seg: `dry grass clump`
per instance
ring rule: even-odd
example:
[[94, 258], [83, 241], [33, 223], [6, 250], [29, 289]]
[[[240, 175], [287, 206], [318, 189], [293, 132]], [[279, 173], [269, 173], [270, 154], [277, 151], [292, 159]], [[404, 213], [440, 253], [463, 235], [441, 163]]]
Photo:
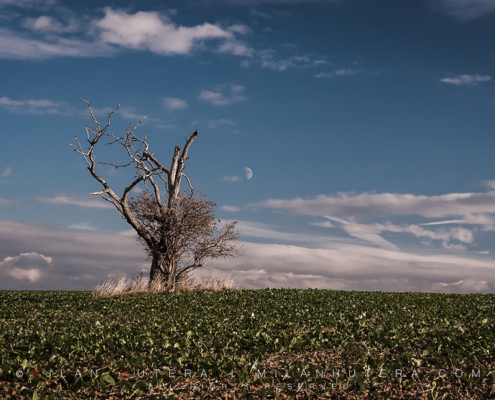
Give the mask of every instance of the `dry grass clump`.
[[176, 293], [187, 293], [192, 291], [196, 291], [212, 293], [225, 290], [237, 290], [238, 286], [235, 285], [235, 281], [233, 277], [223, 275], [217, 279], [206, 277], [200, 279], [192, 277], [188, 277], [177, 284], [175, 290]]
[[[131, 295], [151, 293], [161, 293], [165, 292], [165, 285], [164, 281], [158, 278], [153, 281], [148, 289], [149, 278], [145, 277], [141, 271], [137, 278], [132, 279], [123, 277], [116, 283], [109, 278], [102, 284], [97, 285], [93, 291], [93, 298], [109, 297], [119, 295]], [[177, 283], [172, 293], [178, 294], [196, 291], [212, 293], [224, 290], [237, 290], [234, 279], [228, 276], [223, 276], [218, 279], [208, 278], [202, 278], [200, 279], [189, 276]]]

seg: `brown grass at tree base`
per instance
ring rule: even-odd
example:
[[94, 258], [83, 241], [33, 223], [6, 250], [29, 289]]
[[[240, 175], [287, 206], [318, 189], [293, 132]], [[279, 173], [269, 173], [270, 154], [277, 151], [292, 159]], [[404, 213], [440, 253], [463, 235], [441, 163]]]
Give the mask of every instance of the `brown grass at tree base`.
[[[114, 282], [110, 277], [102, 284], [97, 285], [93, 291], [93, 299], [125, 295], [130, 296], [144, 294], [152, 294], [165, 293], [165, 280], [158, 278], [154, 279], [149, 286], [149, 279], [141, 272], [139, 276], [133, 279], [125, 277], [121, 278], [118, 282]], [[179, 294], [193, 292], [200, 292], [213, 293], [225, 290], [237, 290], [234, 279], [229, 276], [224, 275], [217, 279], [211, 278], [196, 278], [189, 276], [176, 283], [174, 290], [170, 293]]]

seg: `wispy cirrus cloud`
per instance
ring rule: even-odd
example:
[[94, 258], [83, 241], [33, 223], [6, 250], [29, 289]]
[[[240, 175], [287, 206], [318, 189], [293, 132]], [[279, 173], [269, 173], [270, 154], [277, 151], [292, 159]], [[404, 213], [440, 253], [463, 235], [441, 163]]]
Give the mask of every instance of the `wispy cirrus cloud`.
[[52, 198], [44, 197], [38, 197], [37, 200], [41, 202], [53, 205], [73, 205], [82, 207], [99, 208], [111, 209], [116, 208], [111, 204], [105, 201], [94, 199], [96, 200], [90, 199], [86, 200], [81, 198], [68, 196], [59, 195]]
[[491, 76], [485, 75], [486, 76], [476, 75], [458, 75], [453, 77], [449, 77], [441, 79], [441, 82], [458, 86], [463, 85], [476, 85], [482, 82], [488, 82], [492, 80]]
[[357, 195], [353, 193], [345, 193], [341, 192], [334, 196], [324, 195], [319, 195], [315, 198], [306, 200], [298, 198], [292, 200], [272, 199], [248, 205], [252, 207], [263, 207], [285, 209], [299, 214], [324, 216], [333, 215], [346, 218], [351, 217], [359, 218], [374, 217], [389, 215], [409, 215], [414, 214], [429, 218], [442, 218], [447, 216], [458, 215], [467, 216], [488, 213], [495, 213], [495, 190], [484, 193], [453, 193], [435, 196], [389, 193], [376, 194], [367, 192]]
[[347, 68], [343, 69], [335, 69], [334, 71], [330, 72], [322, 72], [317, 74], [316, 77], [319, 78], [332, 78], [342, 76], [350, 76], [358, 74], [365, 72], [365, 68]]
[[301, 55], [295, 55], [285, 58], [281, 58], [277, 56], [278, 51], [271, 49], [261, 50], [257, 51], [254, 58], [250, 60], [243, 60], [240, 65], [247, 68], [253, 65], [258, 65], [262, 68], [266, 68], [281, 71], [285, 71], [291, 68], [309, 68], [318, 66], [332, 64], [325, 59], [309, 54]]
[[53, 5], [58, 1], [56, 0], [0, 0], [0, 7], [11, 5], [19, 7], [31, 8], [36, 7], [48, 7]]
[[226, 176], [222, 177], [223, 182], [224, 181], [231, 182], [236, 182], [241, 180], [242, 179], [238, 176]]
[[9, 166], [7, 166], [2, 173], [2, 177], [8, 177], [12, 175], [12, 168]]
[[442, 11], [462, 21], [466, 22], [474, 20], [495, 12], [495, 2], [491, 0], [438, 0], [434, 3], [429, 3]]
[[0, 97], [0, 108], [8, 110], [13, 113], [30, 114], [59, 114], [72, 115], [74, 112], [67, 102], [58, 102], [47, 99], [32, 99], [16, 100], [9, 97]]
[[[424, 237], [430, 240], [442, 240], [444, 248], [463, 249], [463, 245], [455, 245], [456, 247], [448, 242], [454, 239], [468, 244], [473, 242], [473, 235], [471, 230], [461, 227], [456, 227], [448, 229], [442, 229], [434, 231], [422, 228], [421, 226], [412, 224], [395, 225], [390, 223], [384, 224], [375, 223], [371, 224], [361, 224], [354, 222], [342, 221], [343, 223], [341, 227], [350, 235], [366, 241], [371, 242], [382, 247], [398, 250], [397, 246], [379, 235], [383, 232], [408, 233], [420, 238]], [[326, 217], [332, 220], [336, 220], [331, 217]]]
[[248, 98], [242, 94], [245, 88], [243, 86], [231, 84], [229, 87], [230, 91], [230, 95], [224, 95], [222, 92], [226, 89], [226, 85], [220, 85], [216, 91], [202, 90], [198, 96], [198, 100], [218, 106], [222, 106], [235, 104], [244, 101]]
[[[420, 239], [422, 244], [430, 244], [432, 240], [441, 240], [444, 248], [451, 250], [466, 250], [465, 244], [471, 245], [474, 241], [473, 232], [479, 228], [470, 229], [460, 226], [430, 230], [424, 227], [444, 225], [482, 225], [481, 231], [495, 231], [495, 190], [487, 193], [454, 193], [438, 196], [421, 196], [409, 194], [398, 194], [388, 193], [378, 194], [365, 193], [357, 195], [353, 193], [339, 193], [335, 196], [320, 195], [313, 199], [305, 200], [301, 199], [287, 200], [270, 199], [265, 201], [248, 205], [248, 208], [266, 207], [278, 209], [286, 209], [291, 212], [306, 215], [317, 215], [339, 223], [342, 230], [354, 237], [388, 249], [399, 250], [397, 246], [382, 236], [383, 232], [390, 232], [411, 234]], [[389, 222], [385, 224], [376, 223], [366, 224], [357, 222], [357, 219], [376, 218], [388, 215], [417, 215], [427, 218], [442, 218], [456, 216], [463, 218], [450, 219], [426, 223], [394, 225]], [[318, 226], [337, 227], [332, 223], [319, 222], [311, 224]], [[457, 241], [462, 243], [451, 243]]]
[[486, 214], [469, 214], [465, 215], [463, 219], [448, 220], [442, 221], [434, 221], [436, 222], [418, 224], [418, 225], [425, 226], [443, 225], [450, 224], [460, 224], [485, 225], [485, 230], [491, 227], [495, 227], [495, 218], [490, 216]]
[[97, 229], [88, 223], [84, 222], [82, 223], [69, 224], [68, 227], [69, 229], [78, 230], [89, 231], [93, 231]]
[[286, 230], [282, 230], [273, 225], [264, 223], [249, 221], [237, 221], [237, 227], [241, 232], [242, 236], [270, 239], [278, 241], [286, 241], [299, 243], [307, 246], [327, 248], [334, 239], [337, 243], [339, 239], [337, 239], [309, 233], [297, 233], [289, 232]]
[[216, 120], [209, 120], [208, 125], [208, 126], [210, 129], [214, 129], [221, 125], [228, 126], [234, 126], [239, 125], [235, 122], [227, 119], [220, 119]]
[[225, 205], [221, 207], [223, 211], [231, 212], [235, 212], [240, 211], [240, 208], [236, 206], [231, 206]]
[[71, 37], [64, 37], [57, 34], [52, 34], [45, 37], [34, 36], [29, 32], [22, 32], [16, 31], [6, 28], [0, 28], [0, 58], [7, 59], [31, 59], [40, 60], [58, 57], [109, 57], [115, 55], [116, 49], [102, 41], [96, 40], [87, 40]]

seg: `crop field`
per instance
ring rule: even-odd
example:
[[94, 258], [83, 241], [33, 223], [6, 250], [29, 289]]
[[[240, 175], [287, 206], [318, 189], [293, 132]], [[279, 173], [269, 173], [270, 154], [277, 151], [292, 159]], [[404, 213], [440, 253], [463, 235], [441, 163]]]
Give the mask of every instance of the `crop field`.
[[419, 399], [440, 399], [495, 398], [495, 295], [473, 295], [414, 293], [355, 292], [324, 290], [265, 289], [226, 291], [211, 294], [196, 292], [178, 295], [150, 294], [94, 299], [91, 292], [45, 291], [0, 291], [0, 399], [199, 399], [203, 398], [242, 399], [246, 398]]

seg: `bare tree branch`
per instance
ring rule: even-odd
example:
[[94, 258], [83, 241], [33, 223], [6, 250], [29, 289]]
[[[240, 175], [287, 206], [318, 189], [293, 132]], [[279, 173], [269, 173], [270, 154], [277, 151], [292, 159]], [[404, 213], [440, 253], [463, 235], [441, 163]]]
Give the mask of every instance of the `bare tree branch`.
[[191, 193], [193, 193], [193, 188], [189, 179], [186, 174], [182, 173], [182, 174], [186, 179], [188, 183], [191, 190]]

